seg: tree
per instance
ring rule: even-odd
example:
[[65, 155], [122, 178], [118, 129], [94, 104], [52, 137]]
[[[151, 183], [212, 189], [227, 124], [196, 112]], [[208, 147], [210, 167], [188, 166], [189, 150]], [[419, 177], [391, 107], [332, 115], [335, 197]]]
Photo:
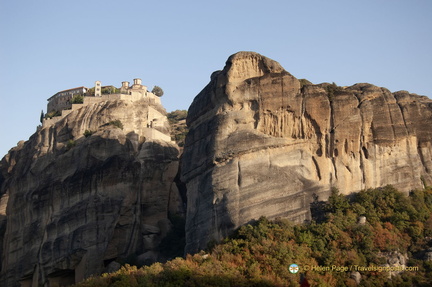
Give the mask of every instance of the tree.
[[71, 102], [73, 104], [82, 104], [84, 100], [84, 96], [80, 94], [77, 94], [73, 95]]
[[331, 191], [331, 195], [328, 200], [327, 208], [326, 208], [328, 212], [334, 213], [341, 212], [345, 213], [350, 207], [350, 204], [347, 198], [343, 195], [339, 194], [339, 190], [338, 189], [333, 187]]
[[164, 93], [163, 89], [158, 86], [154, 86], [154, 87], [151, 92], [157, 96], [160, 97], [162, 97]]
[[43, 122], [43, 120], [45, 116], [43, 110], [41, 110], [40, 121], [42, 124]]

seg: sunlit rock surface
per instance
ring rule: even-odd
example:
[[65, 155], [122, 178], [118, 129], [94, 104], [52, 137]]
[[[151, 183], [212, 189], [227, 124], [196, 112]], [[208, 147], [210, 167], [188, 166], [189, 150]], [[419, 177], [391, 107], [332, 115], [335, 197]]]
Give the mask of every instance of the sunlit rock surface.
[[330, 84], [313, 85], [299, 80], [283, 69], [279, 63], [253, 52], [240, 52], [230, 57], [223, 70], [212, 74], [210, 83], [196, 96], [190, 108], [187, 121], [190, 131], [187, 137], [182, 162], [182, 180], [186, 183], [188, 192], [188, 204], [186, 230], [186, 252], [194, 252], [227, 235], [234, 229], [261, 216], [270, 218], [285, 217], [300, 222], [310, 219], [309, 203], [317, 196], [321, 200], [327, 198], [331, 189], [335, 187], [346, 194], [364, 189], [390, 184], [405, 192], [431, 182], [432, 168], [431, 154], [432, 130], [432, 101], [426, 97], [402, 92], [392, 93], [386, 89], [367, 84], [359, 84], [349, 87], [340, 87]]

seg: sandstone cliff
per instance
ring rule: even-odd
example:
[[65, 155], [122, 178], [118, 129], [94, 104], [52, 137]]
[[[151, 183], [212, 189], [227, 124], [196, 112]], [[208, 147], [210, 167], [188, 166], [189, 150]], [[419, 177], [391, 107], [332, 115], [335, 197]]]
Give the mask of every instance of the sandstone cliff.
[[[62, 286], [105, 271], [114, 260], [123, 262], [131, 258], [141, 264], [163, 259], [158, 255], [157, 247], [170, 228], [169, 214], [182, 213], [182, 204], [174, 180], [178, 170], [178, 148], [175, 143], [158, 139], [169, 134], [168, 123], [162, 105], [152, 104], [144, 99], [140, 101], [107, 101], [79, 107], [56, 123], [39, 129], [27, 142], [22, 142], [5, 156], [0, 163], [0, 191], [1, 195], [0, 210], [0, 237], [2, 241], [1, 260], [1, 286], [19, 286], [18, 281], [24, 286], [41, 286], [48, 283], [52, 286]], [[148, 129], [154, 116], [158, 122], [158, 130]]]
[[336, 187], [346, 194], [364, 189], [391, 184], [403, 191], [408, 191], [432, 182], [432, 129], [432, 102], [429, 98], [403, 92], [391, 93], [386, 89], [367, 84], [359, 84], [349, 87], [338, 87], [332, 84], [311, 85], [298, 80], [282, 68], [279, 63], [258, 54], [250, 52], [240, 52], [230, 57], [223, 70], [213, 73], [210, 83], [197, 95], [189, 109], [187, 121], [190, 130], [186, 140], [182, 163], [182, 179], [187, 185], [188, 195], [186, 231], [186, 252], [195, 252], [214, 240], [219, 240], [241, 225], [262, 216], [270, 218], [285, 217], [301, 222], [310, 218], [309, 203], [317, 196], [321, 199], [326, 199], [332, 187]]

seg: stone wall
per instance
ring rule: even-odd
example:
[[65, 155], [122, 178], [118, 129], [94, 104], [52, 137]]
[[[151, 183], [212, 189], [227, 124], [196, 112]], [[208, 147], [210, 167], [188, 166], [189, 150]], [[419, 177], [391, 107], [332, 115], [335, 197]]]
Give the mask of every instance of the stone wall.
[[171, 137], [155, 129], [151, 128], [148, 128], [144, 129], [144, 135], [147, 141], [149, 139], [153, 140], [156, 140], [171, 141]]
[[61, 96], [57, 96], [49, 100], [47, 107], [47, 113], [49, 113], [58, 110], [63, 110], [71, 107], [71, 103], [72, 95], [63, 95]]

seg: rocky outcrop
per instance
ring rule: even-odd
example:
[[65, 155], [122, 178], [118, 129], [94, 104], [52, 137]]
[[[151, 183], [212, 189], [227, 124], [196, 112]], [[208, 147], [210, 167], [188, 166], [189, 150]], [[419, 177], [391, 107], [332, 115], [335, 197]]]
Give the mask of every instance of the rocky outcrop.
[[236, 228], [261, 216], [270, 218], [285, 217], [301, 222], [310, 218], [309, 204], [316, 196], [326, 200], [332, 187], [337, 187], [343, 193], [347, 194], [361, 190], [391, 184], [403, 191], [408, 191], [432, 182], [432, 129], [432, 101], [428, 98], [403, 92], [391, 93], [386, 89], [367, 84], [359, 84], [349, 87], [338, 87], [333, 84], [314, 85], [298, 80], [282, 68], [277, 62], [252, 52], [240, 52], [230, 57], [223, 70], [213, 73], [210, 83], [196, 96], [188, 112], [187, 124], [189, 128], [182, 161], [182, 180], [186, 183], [188, 192], [188, 206], [186, 228], [186, 252], [195, 252], [214, 240], [219, 240]]
[[[22, 142], [5, 156], [0, 163], [0, 184], [1, 188], [0, 215], [0, 236], [2, 240], [1, 281], [2, 286], [48, 286], [62, 286], [77, 282], [93, 274], [99, 274], [119, 264], [110, 264], [115, 260], [124, 262], [132, 258], [139, 258], [142, 263], [161, 259], [157, 247], [169, 230], [171, 225], [168, 214], [182, 213], [183, 205], [174, 181], [178, 168], [178, 146], [172, 142], [159, 139], [158, 134], [169, 135], [168, 123], [162, 106], [150, 104], [144, 100], [132, 102], [118, 100], [96, 103], [76, 109], [53, 125], [41, 128], [26, 142]], [[149, 121], [157, 117], [158, 130], [152, 130]]]

